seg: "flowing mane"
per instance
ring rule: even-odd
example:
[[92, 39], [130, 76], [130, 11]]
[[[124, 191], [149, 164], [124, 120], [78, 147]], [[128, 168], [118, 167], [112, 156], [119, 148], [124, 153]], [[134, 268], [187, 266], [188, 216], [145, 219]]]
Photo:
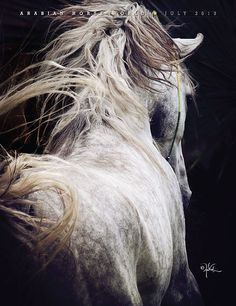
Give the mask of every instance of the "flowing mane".
[[[42, 61], [27, 68], [21, 74], [30, 71], [31, 78], [26, 78], [20, 83], [10, 89], [0, 97], [0, 116], [21, 105], [25, 106], [33, 101], [37, 102], [37, 108], [40, 112], [38, 120], [38, 143], [46, 142], [46, 152], [55, 153], [63, 146], [66, 155], [69, 147], [71, 149], [77, 137], [83, 137], [94, 122], [99, 123], [103, 122], [110, 126], [127, 138], [123, 131], [132, 131], [135, 124], [141, 124], [148, 114], [145, 106], [148, 102], [150, 91], [154, 90], [150, 84], [150, 80], [167, 83], [166, 70], [171, 72], [179, 57], [179, 52], [178, 48], [160, 23], [158, 19], [143, 7], [128, 1], [117, 3], [104, 4], [100, 2], [93, 4], [70, 6], [62, 10], [63, 14], [56, 19], [59, 24], [57, 32], [62, 32], [41, 51], [46, 54]], [[74, 17], [70, 15], [72, 11], [81, 12]], [[130, 115], [137, 120], [130, 120]], [[140, 95], [141, 88], [144, 94]], [[50, 136], [45, 137], [45, 133]]]

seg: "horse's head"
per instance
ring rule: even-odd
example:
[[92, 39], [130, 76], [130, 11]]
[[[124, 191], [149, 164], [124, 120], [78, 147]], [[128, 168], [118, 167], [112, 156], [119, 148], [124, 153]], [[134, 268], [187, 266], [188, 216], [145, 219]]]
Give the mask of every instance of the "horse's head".
[[[189, 187], [183, 155], [181, 142], [184, 132], [187, 107], [186, 100], [187, 95], [193, 95], [193, 88], [189, 77], [183, 65], [177, 65], [169, 75], [167, 78], [172, 85], [168, 86], [156, 83], [155, 85], [159, 93], [154, 98], [158, 101], [154, 104], [156, 105], [153, 115], [153, 132], [154, 136], [157, 140], [161, 153], [169, 162], [175, 172], [180, 185], [184, 206], [187, 207], [191, 196], [191, 192]], [[185, 57], [191, 54], [201, 43], [203, 39], [203, 35], [199, 33], [195, 39], [174, 39], [174, 41], [180, 49], [180, 56]]]

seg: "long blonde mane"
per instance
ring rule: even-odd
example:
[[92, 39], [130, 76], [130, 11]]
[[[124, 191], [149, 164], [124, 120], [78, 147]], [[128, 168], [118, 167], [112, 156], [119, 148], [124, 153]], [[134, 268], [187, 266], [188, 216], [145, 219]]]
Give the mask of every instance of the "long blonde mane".
[[[54, 170], [58, 157], [51, 155], [60, 151], [63, 157], [69, 154], [78, 138], [83, 138], [93, 125], [105, 124], [121, 134], [124, 138], [140, 148], [148, 155], [143, 145], [134, 137], [133, 130], [140, 128], [149, 114], [144, 104], [148, 103], [149, 95], [154, 89], [150, 85], [152, 80], [169, 84], [165, 76], [167, 71], [171, 72], [179, 57], [179, 52], [178, 48], [158, 20], [142, 6], [128, 1], [112, 2], [107, 4], [103, 1], [93, 1], [92, 5], [86, 4], [66, 7], [63, 11], [63, 15], [57, 18], [55, 22], [59, 22], [58, 30], [60, 34], [49, 43], [41, 52], [45, 53], [44, 59], [38, 63], [32, 65], [12, 77], [17, 78], [24, 76], [26, 72], [30, 76], [12, 87], [3, 83], [2, 88], [8, 88], [0, 97], [0, 117], [19, 106], [25, 106], [30, 103], [36, 103], [39, 111], [37, 123], [38, 144], [44, 143], [46, 155], [38, 156], [24, 154], [16, 158], [9, 157], [6, 165], [2, 166], [3, 173], [0, 179], [0, 204], [2, 213], [12, 214], [22, 225], [17, 228], [20, 233], [25, 233], [25, 227], [29, 225], [36, 230], [30, 232], [35, 236], [35, 231], [39, 233], [35, 242], [42, 249], [48, 248], [51, 242], [58, 239], [61, 243], [67, 240], [73, 229], [73, 223], [76, 217], [75, 204], [77, 200], [72, 187], [65, 184], [62, 177], [54, 177]], [[64, 214], [51, 228], [48, 220], [43, 222], [21, 209], [16, 209], [16, 205], [27, 206], [36, 204], [23, 199], [33, 192], [48, 189], [53, 190], [60, 194], [64, 205]], [[83, 12], [83, 15], [70, 16], [72, 11]]]
[[[47, 45], [42, 51], [46, 53], [44, 60], [25, 69], [22, 73], [30, 70], [32, 77], [24, 79], [21, 83], [9, 89], [0, 98], [0, 115], [8, 112], [12, 109], [27, 103], [32, 103], [32, 99], [37, 102], [40, 112], [38, 121], [39, 125], [46, 122], [53, 128], [47, 140], [47, 152], [53, 153], [64, 144], [67, 148], [72, 146], [68, 144], [88, 131], [92, 123], [103, 122], [111, 126], [120, 132], [125, 129], [120, 125], [125, 124], [127, 128], [132, 124], [131, 131], [134, 127], [133, 122], [129, 121], [130, 115], [142, 122], [144, 117], [148, 115], [146, 109], [137, 89], [139, 88], [150, 90], [150, 80], [154, 79], [160, 82], [166, 82], [162, 69], [171, 71], [175, 62], [178, 58], [178, 50], [172, 40], [158, 20], [142, 6], [127, 1], [123, 1], [118, 4], [99, 4], [79, 6], [71, 6], [64, 9], [62, 16], [58, 17], [60, 24], [58, 28], [62, 33]], [[44, 123], [44, 131], [39, 129], [38, 142], [45, 141], [44, 132], [46, 128]], [[83, 12], [83, 16], [71, 16], [71, 11]]]

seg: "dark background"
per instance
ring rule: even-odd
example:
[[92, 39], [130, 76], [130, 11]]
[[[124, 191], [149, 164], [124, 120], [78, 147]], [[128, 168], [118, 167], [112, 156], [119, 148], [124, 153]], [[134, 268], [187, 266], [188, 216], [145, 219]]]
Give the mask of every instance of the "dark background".
[[[236, 79], [235, 75], [236, 61], [236, 1], [230, 0], [162, 0], [150, 1], [142, 1], [151, 10], [156, 10], [161, 21], [165, 24], [171, 21], [178, 26], [169, 29], [173, 37], [194, 38], [199, 31], [205, 35], [203, 44], [192, 57], [187, 60], [186, 64], [198, 86], [196, 96], [197, 108], [191, 99], [188, 104], [188, 112], [184, 142], [184, 153], [186, 161], [190, 186], [193, 192], [191, 203], [186, 213], [187, 235], [187, 246], [190, 266], [199, 284], [206, 306], [221, 306], [234, 304], [234, 277], [233, 273], [234, 263], [233, 253], [234, 241], [234, 228], [233, 210], [235, 203], [235, 182], [236, 164], [235, 160], [236, 146], [236, 127], [235, 123], [236, 113]], [[17, 0], [5, 1], [0, 0], [0, 64], [2, 68], [0, 77], [1, 81], [13, 72], [15, 65], [23, 66], [30, 62], [35, 51], [40, 49], [46, 42], [46, 33], [49, 23], [47, 19], [31, 17], [19, 17], [19, 10], [46, 10], [60, 7], [63, 1], [52, 0], [42, 1]], [[222, 270], [221, 274], [209, 272], [208, 279], [200, 269], [201, 263], [216, 263], [216, 269]], [[177, 10], [182, 15], [182, 11], [187, 11], [187, 16], [177, 16]], [[161, 13], [167, 11], [168, 19]], [[153, 132], [155, 135], [155, 123], [153, 123]], [[195, 11], [198, 11], [199, 16], [195, 16]], [[215, 10], [217, 16], [212, 16]], [[25, 149], [30, 151], [30, 145]], [[7, 143], [7, 138], [2, 141]]]

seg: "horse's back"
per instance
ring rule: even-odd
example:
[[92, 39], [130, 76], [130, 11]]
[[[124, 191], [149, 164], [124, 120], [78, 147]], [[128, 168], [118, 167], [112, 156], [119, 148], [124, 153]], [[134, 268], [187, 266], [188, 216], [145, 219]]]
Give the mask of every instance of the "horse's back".
[[149, 178], [142, 175], [131, 184], [130, 179], [118, 173], [106, 172], [101, 173], [98, 171], [92, 172], [88, 175], [90, 184], [83, 179], [82, 187], [78, 182], [78, 189], [83, 188], [77, 192], [81, 195], [78, 205], [78, 216], [77, 225], [72, 237], [74, 252], [76, 256], [78, 272], [78, 298], [82, 298], [81, 305], [143, 305], [159, 305], [162, 298], [169, 284], [172, 269], [173, 247], [171, 224], [167, 207], [166, 198], [158, 181], [153, 184]]

